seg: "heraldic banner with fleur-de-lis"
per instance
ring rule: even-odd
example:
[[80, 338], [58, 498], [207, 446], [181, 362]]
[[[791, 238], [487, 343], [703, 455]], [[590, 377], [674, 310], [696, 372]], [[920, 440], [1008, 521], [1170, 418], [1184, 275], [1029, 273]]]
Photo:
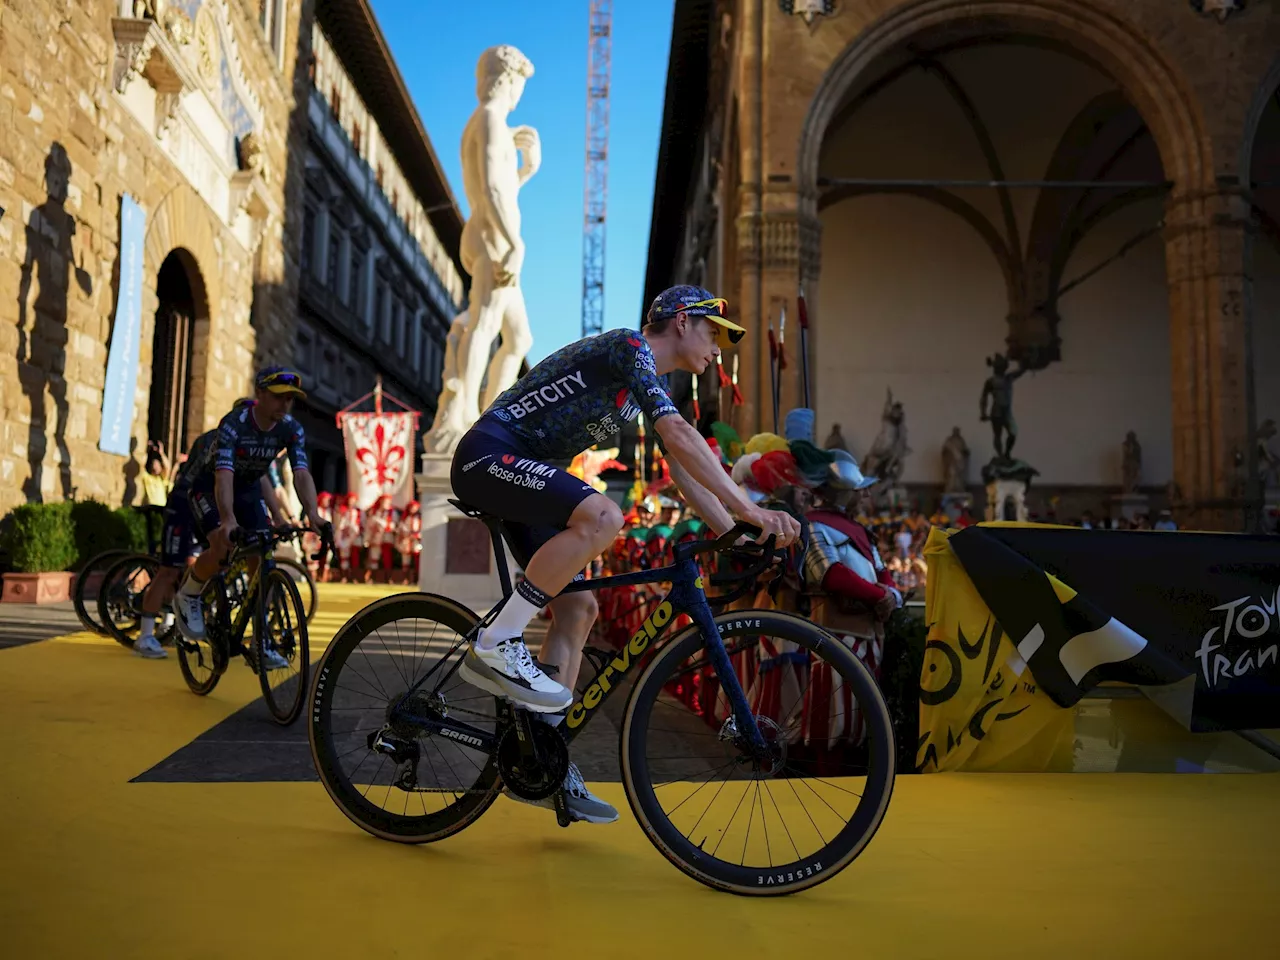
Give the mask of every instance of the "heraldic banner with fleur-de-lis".
[[416, 424], [414, 413], [347, 413], [341, 418], [348, 471], [348, 490], [357, 494], [359, 509], [367, 509], [384, 495], [391, 495], [394, 507], [403, 508], [413, 497], [413, 473]]

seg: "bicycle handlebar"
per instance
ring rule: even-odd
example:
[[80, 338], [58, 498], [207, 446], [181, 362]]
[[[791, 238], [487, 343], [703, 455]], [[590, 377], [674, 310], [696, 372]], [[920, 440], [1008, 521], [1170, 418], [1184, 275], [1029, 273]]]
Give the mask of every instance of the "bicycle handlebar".
[[308, 533], [318, 533], [321, 537], [321, 546], [319, 552], [312, 556], [311, 560], [320, 561], [333, 547], [331, 528], [327, 527], [319, 531], [306, 527], [286, 525], [262, 530], [248, 530], [244, 528], [238, 528], [231, 534], [232, 545], [243, 550], [267, 552], [277, 544], [289, 541]]
[[776, 548], [776, 536], [771, 536], [762, 542], [738, 543], [743, 536], [760, 536], [761, 528], [741, 520], [729, 531], [717, 539], [677, 545], [674, 552], [677, 562], [699, 555], [716, 552], [750, 564], [747, 569], [734, 573], [718, 573], [710, 575], [710, 583], [718, 586], [744, 581], [743, 586], [727, 595], [714, 598], [713, 602], [723, 604], [742, 596], [761, 573], [778, 559], [787, 563], [793, 572], [797, 572], [803, 564], [809, 541], [809, 526], [805, 517], [798, 517], [802, 535], [794, 555], [788, 548]]

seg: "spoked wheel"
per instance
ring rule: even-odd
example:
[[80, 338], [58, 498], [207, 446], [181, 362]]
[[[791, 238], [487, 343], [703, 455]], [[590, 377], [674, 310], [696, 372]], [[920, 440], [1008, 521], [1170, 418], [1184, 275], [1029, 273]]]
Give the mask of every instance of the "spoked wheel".
[[307, 622], [311, 622], [315, 615], [318, 603], [318, 594], [315, 582], [306, 566], [296, 560], [276, 558], [276, 567], [292, 579], [301, 599]]
[[223, 600], [222, 592], [212, 580], [204, 595], [206, 635], [205, 639], [197, 641], [189, 640], [175, 628], [171, 632], [182, 674], [190, 690], [197, 695], [205, 696], [212, 692], [228, 665], [228, 648], [231, 629], [229, 604]]
[[98, 601], [107, 568], [116, 561], [130, 553], [126, 550], [114, 549], [105, 551], [94, 556], [84, 565], [77, 575], [73, 596], [73, 605], [78, 618], [85, 629], [101, 634], [107, 634], [106, 627], [99, 618]]
[[[774, 895], [798, 892], [834, 877], [866, 847], [885, 815], [895, 778], [895, 747], [889, 712], [871, 674], [843, 643], [798, 617], [771, 611], [740, 611], [716, 617], [727, 650], [744, 652], [733, 660], [769, 750], [757, 756], [738, 732], [697, 627], [689, 627], [654, 655], [629, 700], [620, 737], [624, 786], [632, 809], [649, 839], [680, 871], [713, 888], [743, 895]], [[744, 666], [759, 651], [757, 669]]]
[[[456, 676], [456, 667], [466, 650], [464, 638], [478, 621], [477, 614], [450, 599], [426, 594], [400, 594], [369, 604], [339, 630], [319, 665], [312, 684], [309, 732], [314, 764], [324, 786], [344, 814], [365, 831], [384, 839], [407, 843], [433, 842], [457, 833], [476, 820], [495, 800], [501, 787], [497, 753], [391, 721], [391, 708], [417, 680], [429, 675], [409, 703], [414, 714], [451, 717], [495, 736], [505, 717], [500, 701], [467, 685]], [[396, 744], [396, 750], [386, 750], [388, 739]]]
[[[258, 616], [255, 620], [254, 650], [263, 697], [273, 718], [281, 725], [291, 724], [299, 715], [306, 695], [309, 663], [309, 643], [305, 611], [293, 579], [284, 571], [272, 568], [264, 577], [260, 587]], [[270, 669], [271, 652], [282, 658], [285, 665], [277, 669]]]
[[132, 648], [140, 633], [142, 596], [159, 569], [159, 562], [151, 556], [140, 554], [125, 554], [109, 566], [104, 575], [98, 597], [98, 615], [106, 633], [124, 646]]

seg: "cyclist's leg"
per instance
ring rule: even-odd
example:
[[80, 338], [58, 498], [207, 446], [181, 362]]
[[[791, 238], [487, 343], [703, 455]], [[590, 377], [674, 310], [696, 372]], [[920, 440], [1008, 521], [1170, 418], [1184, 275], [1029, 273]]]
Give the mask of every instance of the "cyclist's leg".
[[143, 656], [157, 659], [166, 655], [154, 637], [155, 621], [164, 604], [170, 600], [192, 550], [192, 520], [185, 493], [181, 490], [170, 496], [164, 512], [160, 544], [160, 564], [155, 576], [144, 593], [141, 602], [141, 634], [134, 649]]
[[[571, 691], [574, 687], [580, 667], [582, 651], [598, 612], [595, 596], [587, 591], [557, 595], [548, 605], [552, 615], [552, 621], [538, 656], [541, 666], [553, 668], [547, 672]], [[558, 528], [505, 523], [505, 537], [515, 560], [527, 571], [531, 559], [543, 545], [561, 532]], [[572, 579], [579, 580], [584, 574], [580, 570]]]

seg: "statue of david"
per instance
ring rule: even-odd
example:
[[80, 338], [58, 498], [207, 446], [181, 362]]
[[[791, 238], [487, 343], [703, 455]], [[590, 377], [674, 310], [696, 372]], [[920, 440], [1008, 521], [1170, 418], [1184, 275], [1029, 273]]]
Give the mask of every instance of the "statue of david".
[[[485, 50], [477, 64], [477, 95], [479, 103], [463, 131], [461, 152], [464, 186], [471, 213], [462, 233], [460, 253], [463, 267], [472, 278], [469, 307], [454, 319], [447, 339], [442, 388], [433, 425], [423, 442], [428, 453], [451, 454], [464, 433], [498, 394], [515, 382], [522, 361], [533, 343], [519, 278], [526, 249], [520, 235], [519, 189], [536, 173], [542, 158], [537, 130], [529, 126], [507, 127], [507, 116], [514, 110], [534, 69], [532, 63], [514, 46], [500, 45]], [[489, 360], [493, 345], [500, 333], [501, 345]], [[480, 392], [483, 381], [485, 389], [482, 406]]]

